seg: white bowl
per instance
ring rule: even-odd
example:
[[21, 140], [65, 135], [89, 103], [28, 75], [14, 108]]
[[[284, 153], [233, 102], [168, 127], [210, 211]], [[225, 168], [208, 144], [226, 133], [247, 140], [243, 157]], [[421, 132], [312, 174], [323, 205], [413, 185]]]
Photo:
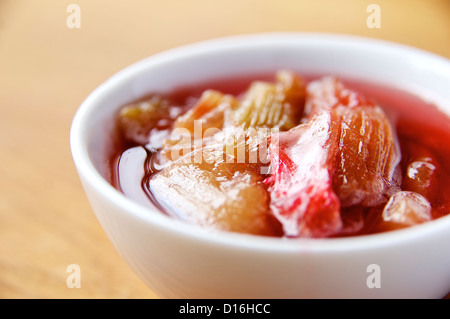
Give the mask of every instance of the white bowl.
[[323, 239], [299, 239], [289, 240], [223, 232], [213, 233], [173, 219], [154, 209], [149, 209], [127, 198], [108, 183], [105, 177], [105, 156], [112, 139], [113, 114], [122, 105], [155, 91], [167, 90], [197, 81], [214, 80], [232, 75], [268, 72], [283, 68], [289, 68], [307, 73], [336, 74], [410, 91], [436, 104], [445, 112], [450, 113], [450, 60], [417, 49], [383, 41], [349, 36], [318, 34], [272, 33], [232, 37], [194, 44], [157, 54], [133, 65], [113, 76], [93, 92], [82, 104], [73, 121], [71, 132], [71, 148], [74, 161], [87, 196], [101, 225], [121, 256], [145, 283], [162, 297], [171, 298], [440, 298], [450, 291], [450, 216], [405, 229], [379, 234], [349, 238]]

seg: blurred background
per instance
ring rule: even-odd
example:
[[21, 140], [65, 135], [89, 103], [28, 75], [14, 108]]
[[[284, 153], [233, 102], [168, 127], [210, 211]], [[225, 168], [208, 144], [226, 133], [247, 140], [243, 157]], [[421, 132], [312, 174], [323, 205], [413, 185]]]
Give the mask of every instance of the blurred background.
[[[232, 35], [265, 32], [284, 31], [344, 33], [383, 39], [411, 45], [450, 58], [450, 0], [317, 0], [313, 1], [297, 0], [167, 0], [163, 1], [143, 0], [0, 0], [0, 298], [158, 298], [156, 294], [143, 285], [120, 258], [100, 227], [85, 197], [73, 164], [69, 147], [69, 132], [72, 119], [79, 105], [88, 94], [110, 76], [126, 66], [155, 53], [191, 42]], [[81, 272], [79, 287], [69, 288], [68, 279], [71, 273], [67, 267], [73, 264], [78, 265]], [[380, 10], [379, 21], [372, 21], [371, 17], [370, 4], [376, 4]]]

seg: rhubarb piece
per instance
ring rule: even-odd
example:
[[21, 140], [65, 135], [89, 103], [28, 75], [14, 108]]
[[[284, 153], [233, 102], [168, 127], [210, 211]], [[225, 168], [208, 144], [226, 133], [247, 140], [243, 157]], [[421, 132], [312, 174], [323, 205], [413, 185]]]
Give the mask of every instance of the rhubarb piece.
[[351, 108], [359, 106], [375, 106], [375, 103], [363, 95], [346, 87], [342, 81], [335, 77], [327, 76], [311, 82], [307, 85], [306, 90], [305, 115], [310, 116], [322, 110], [328, 110], [340, 106], [345, 106]]
[[402, 148], [404, 169], [403, 173], [402, 188], [404, 190], [416, 192], [426, 197], [429, 201], [434, 203], [442, 198], [441, 190], [439, 187], [439, 180], [446, 180], [445, 171], [439, 162], [438, 158], [432, 148], [428, 148], [418, 143], [416, 139], [412, 139], [405, 142]]
[[[240, 101], [233, 96], [213, 90], [205, 91], [190, 111], [178, 118], [174, 123], [173, 130], [170, 137], [162, 143], [162, 149], [158, 157], [161, 166], [171, 161], [175, 161], [181, 156], [212, 143], [216, 152], [225, 152], [228, 160], [238, 163], [259, 163], [264, 165], [268, 163], [267, 152], [268, 139], [273, 132], [268, 130], [286, 130], [298, 124], [304, 107], [305, 87], [304, 82], [293, 73], [286, 71], [277, 72], [275, 83], [263, 82], [254, 82]], [[267, 165], [262, 169], [267, 172]]]
[[181, 157], [180, 159], [172, 163], [162, 171], [156, 174], [150, 179], [149, 188], [158, 202], [168, 213], [188, 222], [212, 230], [222, 230], [259, 235], [277, 236], [281, 234], [279, 223], [271, 215], [269, 207], [269, 197], [260, 175], [252, 166], [235, 164], [217, 161], [197, 163], [191, 163], [189, 158]]
[[220, 162], [262, 165], [263, 172], [266, 172], [270, 161], [267, 152], [270, 137], [274, 131], [265, 128], [259, 129], [250, 128], [246, 129], [228, 127], [212, 135], [201, 138], [196, 138], [192, 139], [189, 134], [184, 134], [184, 131], [177, 133], [177, 130], [173, 130], [170, 137], [163, 143], [163, 147], [155, 156], [155, 160], [160, 166], [164, 166], [185, 156], [184, 162], [189, 158], [191, 162], [200, 163], [204, 161], [209, 162]]
[[235, 108], [238, 102], [232, 95], [224, 94], [215, 90], [206, 90], [191, 109], [177, 119], [174, 123], [174, 129], [178, 129], [183, 128], [188, 130], [192, 137], [194, 137], [194, 133], [200, 135], [197, 137], [203, 137], [209, 130], [214, 133], [216, 129], [223, 129], [225, 114], [233, 108]]
[[170, 105], [168, 101], [158, 96], [155, 96], [147, 100], [127, 105], [120, 110], [118, 118], [118, 126], [124, 137], [127, 141], [140, 145], [144, 145], [148, 143], [150, 134], [152, 130], [167, 129], [172, 121], [180, 114], [181, 109]]
[[276, 76], [276, 83], [257, 81], [253, 82], [243, 98], [239, 106], [231, 112], [226, 125], [245, 128], [252, 127], [258, 127], [277, 128], [282, 131], [287, 130], [297, 125], [303, 112], [305, 96], [305, 85], [303, 81], [293, 73], [286, 71], [279, 71]]
[[264, 181], [268, 184], [271, 197], [271, 202], [270, 206], [274, 215], [282, 224], [285, 236], [290, 237], [327, 237], [339, 233], [343, 226], [340, 214], [340, 204], [339, 199], [332, 189], [332, 181], [331, 172], [335, 164], [339, 129], [340, 123], [334, 112], [328, 112], [324, 111], [316, 115], [309, 123], [301, 125], [287, 132], [282, 132], [273, 136], [269, 149], [269, 155], [271, 159], [272, 175]]
[[[196, 150], [211, 142], [216, 144], [221, 137], [215, 137], [215, 134], [220, 133], [223, 128], [225, 114], [239, 102], [231, 95], [227, 95], [214, 90], [207, 90], [202, 94], [193, 107], [189, 111], [177, 118], [173, 125], [173, 129], [169, 137], [164, 140], [158, 158], [159, 165], [164, 165]], [[219, 144], [216, 148], [220, 148]]]
[[374, 106], [357, 106], [353, 107], [339, 106], [335, 108], [342, 121], [339, 142], [339, 161], [333, 179], [334, 188], [340, 199], [342, 206], [346, 207], [358, 204], [366, 206], [375, 206], [387, 201], [392, 194], [399, 190], [400, 173], [397, 169], [400, 158], [400, 154], [396, 136], [387, 117], [380, 107]]
[[333, 186], [341, 201], [343, 208], [358, 204], [366, 206], [375, 206], [386, 202], [391, 195], [399, 190], [400, 173], [397, 169], [401, 156], [395, 131], [386, 115], [382, 109], [363, 95], [348, 88], [340, 81], [333, 77], [327, 77], [311, 82], [307, 88], [306, 112], [310, 118], [316, 113], [325, 110], [335, 110], [341, 120], [341, 130], [338, 143], [339, 151], [339, 158], [333, 178]]
[[406, 191], [400, 191], [392, 196], [386, 205], [382, 213], [383, 222], [391, 223], [400, 226], [409, 226], [425, 222], [432, 219], [431, 212], [431, 206], [427, 199], [421, 195], [417, 193]]
[[400, 158], [400, 154], [395, 133], [387, 117], [381, 108], [361, 95], [347, 88], [338, 80], [328, 77], [311, 83], [307, 88], [306, 115], [303, 124], [287, 132], [271, 136], [279, 139], [278, 145], [272, 141], [269, 150], [273, 175], [267, 181], [271, 195], [271, 207], [274, 214], [283, 225], [286, 236], [299, 237], [327, 237], [343, 233], [356, 232], [362, 228], [363, 216], [354, 212], [352, 208], [358, 205], [365, 207], [373, 207], [387, 202], [390, 196], [399, 190], [400, 173], [397, 169]]
[[426, 197], [426, 198], [430, 198], [436, 193], [437, 185], [437, 167], [432, 158], [427, 157], [425, 158], [419, 158], [414, 160], [409, 163], [406, 169], [406, 175], [403, 181], [403, 185], [404, 189], [418, 193]]
[[258, 164], [268, 168], [270, 160], [267, 152], [270, 138], [273, 133], [279, 131], [266, 128], [253, 128], [251, 127], [246, 129], [238, 128], [226, 128], [222, 134], [224, 145], [223, 150], [233, 162], [238, 163]]

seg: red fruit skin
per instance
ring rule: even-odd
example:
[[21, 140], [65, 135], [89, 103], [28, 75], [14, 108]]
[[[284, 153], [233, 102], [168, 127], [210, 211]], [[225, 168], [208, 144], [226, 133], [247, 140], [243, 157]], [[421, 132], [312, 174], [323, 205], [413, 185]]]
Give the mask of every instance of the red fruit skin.
[[271, 196], [271, 209], [276, 218], [282, 223], [286, 237], [329, 237], [346, 233], [355, 233], [363, 227], [363, 214], [353, 212], [357, 204], [362, 209], [382, 204], [399, 189], [396, 171], [400, 156], [395, 134], [386, 116], [380, 107], [357, 92], [347, 88], [337, 78], [328, 77], [312, 82], [307, 87], [304, 123], [288, 131], [273, 136], [278, 143], [272, 141], [269, 150], [273, 175], [266, 180]]
[[269, 152], [272, 168], [272, 175], [265, 180], [271, 195], [271, 209], [276, 218], [281, 222], [286, 237], [300, 237], [315, 238], [328, 237], [338, 233], [342, 228], [342, 221], [340, 215], [340, 203], [339, 199], [332, 189], [332, 183], [331, 170], [334, 166], [338, 132], [332, 129], [338, 120], [334, 113], [328, 111], [317, 114], [313, 121], [299, 126], [287, 132], [278, 133], [272, 137]]

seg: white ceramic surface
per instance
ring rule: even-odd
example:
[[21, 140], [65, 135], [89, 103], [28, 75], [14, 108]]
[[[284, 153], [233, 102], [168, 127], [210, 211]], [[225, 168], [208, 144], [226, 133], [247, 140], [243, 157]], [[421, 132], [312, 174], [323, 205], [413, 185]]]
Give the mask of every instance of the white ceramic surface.
[[[187, 83], [239, 74], [244, 74], [288, 68], [308, 73], [332, 73], [347, 77], [365, 80], [414, 92], [435, 103], [446, 112], [450, 114], [450, 60], [420, 50], [382, 41], [341, 35], [288, 33], [248, 35], [215, 40], [186, 46], [155, 55], [133, 65], [115, 75], [95, 90], [82, 104], [73, 121], [71, 132], [71, 147], [74, 161], [87, 196], [101, 225], [120, 254], [141, 279], [162, 297], [193, 298], [440, 298], [450, 291], [450, 216], [407, 229], [375, 235], [335, 239], [305, 239], [287, 240], [221, 232], [212, 233], [170, 218], [153, 209], [149, 209], [123, 196], [104, 179], [104, 157], [111, 139], [112, 114], [122, 105], [153, 91], [168, 90]], [[369, 288], [373, 274], [380, 274], [380, 287]]]

